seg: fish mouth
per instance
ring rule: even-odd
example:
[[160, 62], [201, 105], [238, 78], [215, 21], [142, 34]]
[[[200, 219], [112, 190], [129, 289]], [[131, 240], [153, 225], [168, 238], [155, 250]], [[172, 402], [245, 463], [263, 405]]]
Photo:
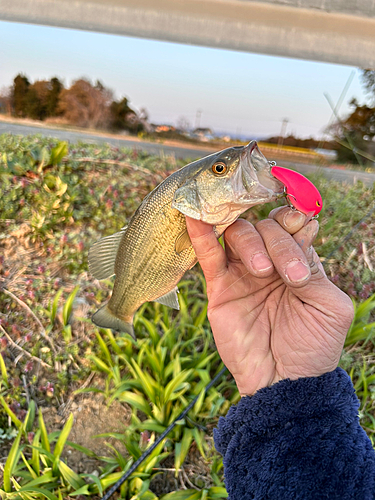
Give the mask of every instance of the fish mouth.
[[[244, 148], [240, 158], [240, 163], [237, 176], [233, 179], [237, 186], [233, 186], [235, 192], [239, 193], [239, 200], [257, 203], [262, 202], [273, 201], [284, 194], [284, 185], [271, 174], [271, 166], [265, 157], [260, 151], [256, 141], [252, 141]], [[240, 181], [242, 184], [242, 190], [239, 185]]]
[[242, 148], [238, 167], [230, 178], [230, 186], [229, 188], [231, 201], [229, 202], [210, 204], [201, 199], [201, 220], [209, 224], [216, 225], [229, 225], [235, 221], [240, 215], [248, 209], [256, 205], [274, 201], [284, 195], [284, 185], [278, 180], [271, 175], [271, 165], [260, 151], [256, 142], [252, 140], [248, 145]]

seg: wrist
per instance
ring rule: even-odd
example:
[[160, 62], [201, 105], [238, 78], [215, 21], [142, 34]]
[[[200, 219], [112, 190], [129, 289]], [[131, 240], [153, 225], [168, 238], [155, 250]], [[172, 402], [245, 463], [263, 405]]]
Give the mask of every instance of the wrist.
[[233, 436], [241, 429], [244, 424], [251, 430], [252, 435], [263, 436], [266, 428], [268, 433], [273, 429], [277, 433], [279, 429], [283, 429], [285, 425], [290, 426], [290, 422], [305, 422], [308, 427], [315, 420], [321, 423], [325, 418], [330, 419], [334, 418], [344, 422], [357, 419], [359, 402], [349, 376], [344, 370], [338, 368], [319, 377], [307, 377], [292, 381], [287, 379], [275, 384], [271, 387], [266, 387], [257, 391], [252, 397], [243, 397], [236, 406], [231, 407], [226, 417], [220, 417], [218, 428], [215, 440], [218, 451], [224, 455]]
[[297, 371], [282, 374], [278, 373], [273, 373], [271, 377], [263, 376], [259, 376], [255, 379], [251, 377], [245, 382], [242, 377], [235, 378], [236, 384], [240, 394], [241, 398], [248, 396], [252, 396], [257, 392], [262, 389], [270, 387], [282, 381], [294, 381], [307, 378], [316, 378], [334, 371], [337, 367], [337, 363], [323, 370], [313, 370], [297, 372]]

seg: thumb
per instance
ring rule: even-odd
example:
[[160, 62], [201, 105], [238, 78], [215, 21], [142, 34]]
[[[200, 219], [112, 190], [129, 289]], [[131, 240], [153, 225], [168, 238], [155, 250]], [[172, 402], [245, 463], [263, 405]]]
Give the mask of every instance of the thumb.
[[207, 281], [209, 281], [221, 276], [227, 272], [227, 262], [226, 255], [224, 250], [218, 241], [213, 230], [213, 226], [207, 224], [201, 221], [196, 220], [186, 216], [186, 224], [189, 236], [195, 252], [203, 271]]

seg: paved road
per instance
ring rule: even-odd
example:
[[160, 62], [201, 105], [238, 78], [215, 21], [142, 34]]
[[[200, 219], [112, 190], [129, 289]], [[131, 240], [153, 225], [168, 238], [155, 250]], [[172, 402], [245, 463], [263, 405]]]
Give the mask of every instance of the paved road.
[[36, 127], [28, 125], [13, 124], [0, 121], [0, 135], [4, 133], [11, 133], [17, 135], [42, 134], [46, 136], [53, 137], [73, 143], [80, 141], [91, 143], [108, 143], [117, 147], [124, 147], [133, 149], [144, 150], [152, 154], [161, 154], [162, 151], [165, 155], [173, 154], [178, 158], [187, 159], [193, 159], [207, 155], [216, 151], [203, 148], [179, 147], [175, 147], [151, 142], [127, 139], [117, 139], [117, 138], [78, 132], [64, 130], [60, 130], [52, 128]]
[[[176, 157], [184, 159], [193, 159], [205, 156], [215, 151], [201, 148], [180, 147], [148, 142], [126, 139], [120, 139], [86, 133], [76, 132], [47, 128], [36, 127], [27, 125], [13, 124], [0, 121], [0, 134], [9, 133], [22, 135], [37, 134], [37, 133], [67, 141], [71, 143], [82, 141], [90, 143], [108, 143], [117, 147], [126, 147], [134, 149], [143, 150], [153, 154], [174, 154]], [[303, 174], [312, 173], [320, 173], [328, 178], [339, 181], [353, 183], [360, 180], [367, 184], [372, 185], [375, 181], [375, 174], [356, 171], [343, 170], [319, 167], [311, 164], [291, 163], [283, 161], [279, 164], [292, 167]], [[277, 160], [277, 158], [269, 158], [273, 160]]]

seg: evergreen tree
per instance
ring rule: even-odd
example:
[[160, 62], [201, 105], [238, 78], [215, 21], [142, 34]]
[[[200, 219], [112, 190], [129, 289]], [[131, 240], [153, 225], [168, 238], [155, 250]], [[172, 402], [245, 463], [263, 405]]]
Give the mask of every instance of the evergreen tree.
[[12, 90], [12, 103], [15, 116], [22, 117], [27, 117], [27, 101], [29, 88], [30, 84], [26, 76], [19, 74], [14, 78]]
[[362, 71], [362, 76], [361, 74], [362, 81], [366, 90], [371, 96], [373, 102], [375, 105], [375, 70], [365, 69], [363, 70]]
[[57, 77], [53, 77], [50, 81], [50, 90], [49, 95], [47, 101], [47, 116], [51, 117], [58, 116], [60, 113], [58, 107], [59, 100], [61, 92], [64, 88], [62, 83]]
[[119, 101], [113, 101], [110, 107], [111, 117], [111, 125], [113, 129], [118, 130], [122, 130], [126, 129], [134, 133], [136, 133], [143, 130], [143, 126], [134, 110], [130, 108], [128, 99], [124, 97]]
[[26, 112], [27, 116], [33, 119], [38, 120], [44, 120], [48, 115], [47, 111], [48, 101], [51, 90], [51, 85], [49, 81], [45, 80], [38, 80], [29, 86], [26, 102]]
[[31, 85], [28, 90], [25, 105], [25, 116], [26, 116], [34, 120], [43, 120], [44, 116], [43, 107], [35, 87]]

